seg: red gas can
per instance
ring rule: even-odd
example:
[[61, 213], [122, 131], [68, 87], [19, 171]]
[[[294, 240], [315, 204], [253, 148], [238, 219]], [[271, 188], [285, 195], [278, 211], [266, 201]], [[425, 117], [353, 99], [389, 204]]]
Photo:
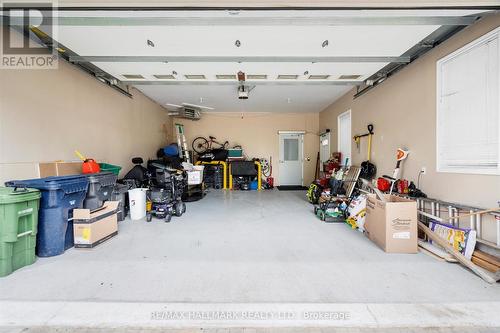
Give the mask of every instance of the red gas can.
[[100, 167], [98, 163], [93, 159], [86, 159], [82, 164], [82, 173], [85, 174], [97, 173], [100, 172]]

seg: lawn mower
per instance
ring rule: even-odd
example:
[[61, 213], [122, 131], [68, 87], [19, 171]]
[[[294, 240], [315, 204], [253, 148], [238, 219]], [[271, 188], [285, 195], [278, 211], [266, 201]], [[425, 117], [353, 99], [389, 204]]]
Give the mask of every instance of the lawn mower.
[[338, 170], [330, 180], [330, 190], [329, 194], [323, 193], [319, 199], [318, 204], [314, 205], [314, 214], [322, 221], [329, 223], [340, 222], [344, 222], [348, 216], [347, 212], [347, 208], [353, 195], [361, 170], [359, 167], [351, 166], [346, 170]]
[[344, 200], [340, 199], [338, 200], [332, 199], [334, 200], [326, 200], [314, 206], [314, 213], [321, 221], [329, 223], [341, 223], [345, 221], [347, 217], [346, 208], [347, 210], [347, 205]]

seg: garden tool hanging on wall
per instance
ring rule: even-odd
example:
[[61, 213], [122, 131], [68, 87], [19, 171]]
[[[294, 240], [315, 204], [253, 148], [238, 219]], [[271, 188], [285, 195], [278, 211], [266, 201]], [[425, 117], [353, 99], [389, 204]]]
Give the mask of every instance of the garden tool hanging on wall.
[[354, 140], [359, 148], [360, 142], [362, 137], [368, 137], [367, 160], [361, 163], [361, 170], [360, 177], [369, 180], [375, 177], [377, 170], [374, 164], [370, 162], [371, 157], [371, 153], [372, 137], [374, 133], [373, 130], [374, 128], [372, 124], [367, 125], [368, 133], [354, 136]]

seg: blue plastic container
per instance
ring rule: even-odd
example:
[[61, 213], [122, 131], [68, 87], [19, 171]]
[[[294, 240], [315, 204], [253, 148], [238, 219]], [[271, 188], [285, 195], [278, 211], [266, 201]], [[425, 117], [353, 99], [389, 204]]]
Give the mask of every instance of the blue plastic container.
[[83, 176], [73, 176], [51, 177], [36, 179], [12, 181], [5, 183], [6, 186], [15, 187], [26, 187], [39, 189], [41, 193], [36, 250], [37, 257], [46, 257], [55, 256], [63, 253], [67, 249], [73, 247], [74, 243], [72, 215], [73, 217], [73, 208], [82, 208], [89, 182], [88, 177]]
[[166, 156], [175, 157], [175, 156], [179, 156], [179, 149], [177, 144], [171, 144], [163, 148], [163, 150]]
[[255, 180], [251, 182], [249, 187], [251, 191], [252, 190], [258, 190], [258, 182], [259, 181]]

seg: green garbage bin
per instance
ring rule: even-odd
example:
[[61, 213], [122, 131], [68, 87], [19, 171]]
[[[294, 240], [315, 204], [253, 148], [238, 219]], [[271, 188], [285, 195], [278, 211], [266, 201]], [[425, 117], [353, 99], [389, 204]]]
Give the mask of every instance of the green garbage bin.
[[35, 255], [36, 239], [38, 219], [39, 200], [41, 195], [37, 189], [25, 188], [0, 187], [0, 277], [5, 276], [20, 268], [34, 263], [36, 259]]

